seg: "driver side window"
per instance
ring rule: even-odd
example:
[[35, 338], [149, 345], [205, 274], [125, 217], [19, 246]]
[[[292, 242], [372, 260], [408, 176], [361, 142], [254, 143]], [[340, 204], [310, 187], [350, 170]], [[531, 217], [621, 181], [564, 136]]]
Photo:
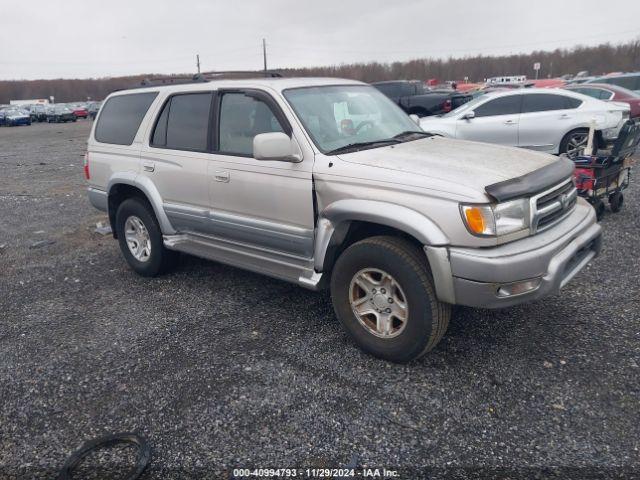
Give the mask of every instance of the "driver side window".
[[275, 132], [284, 132], [284, 129], [275, 115], [267, 104], [256, 98], [240, 93], [224, 93], [220, 102], [219, 138], [219, 152], [247, 156], [253, 156], [253, 139], [257, 134]]

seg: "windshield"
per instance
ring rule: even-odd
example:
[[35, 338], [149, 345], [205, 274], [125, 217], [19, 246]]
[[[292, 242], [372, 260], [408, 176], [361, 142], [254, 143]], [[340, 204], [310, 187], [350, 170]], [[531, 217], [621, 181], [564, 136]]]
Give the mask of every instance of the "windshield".
[[373, 87], [362, 85], [350, 85], [348, 86], [326, 86], [297, 88], [285, 90], [284, 94], [314, 142], [323, 153], [329, 153], [337, 149], [357, 144], [370, 144], [374, 147], [376, 142], [385, 142], [400, 134], [411, 132], [424, 133], [404, 112], [383, 94]]

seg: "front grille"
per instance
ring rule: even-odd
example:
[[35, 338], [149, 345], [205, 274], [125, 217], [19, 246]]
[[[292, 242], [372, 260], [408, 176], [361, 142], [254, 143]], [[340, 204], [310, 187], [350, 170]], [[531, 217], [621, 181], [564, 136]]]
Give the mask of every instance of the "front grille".
[[539, 232], [551, 227], [563, 218], [575, 207], [577, 200], [577, 191], [572, 180], [568, 179], [560, 184], [531, 198], [531, 229], [532, 233]]

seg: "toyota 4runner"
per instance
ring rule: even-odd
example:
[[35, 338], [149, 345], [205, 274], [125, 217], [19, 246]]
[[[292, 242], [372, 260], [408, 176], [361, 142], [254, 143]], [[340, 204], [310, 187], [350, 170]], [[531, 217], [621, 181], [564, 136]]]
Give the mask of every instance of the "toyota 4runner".
[[89, 138], [85, 166], [90, 202], [107, 213], [124, 257], [133, 270], [146, 277], [169, 270], [181, 252], [244, 268], [316, 290], [329, 287], [336, 315], [359, 347], [381, 358], [401, 362], [415, 359], [434, 347], [446, 331], [453, 304], [490, 308], [511, 306], [556, 293], [599, 252], [601, 236], [593, 208], [575, 194], [572, 161], [522, 149], [442, 138], [425, 133], [396, 105], [372, 86], [347, 79], [268, 78], [241, 80], [222, 80], [136, 89], [114, 93], [105, 101]]

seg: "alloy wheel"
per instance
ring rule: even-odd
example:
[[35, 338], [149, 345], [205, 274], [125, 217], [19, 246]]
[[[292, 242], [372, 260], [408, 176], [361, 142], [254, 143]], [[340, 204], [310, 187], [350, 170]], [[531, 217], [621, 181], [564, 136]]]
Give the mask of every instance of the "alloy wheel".
[[409, 311], [406, 297], [399, 283], [388, 273], [380, 269], [368, 268], [359, 271], [353, 276], [349, 289], [349, 299], [352, 310], [361, 325], [370, 333], [378, 337], [386, 339], [396, 337], [405, 329], [407, 323]]
[[566, 153], [569, 158], [574, 158], [578, 156], [587, 144], [588, 140], [588, 133], [582, 132], [575, 132], [570, 135], [568, 140], [566, 149]]
[[127, 218], [124, 225], [125, 237], [129, 250], [135, 259], [141, 262], [145, 262], [149, 260], [151, 253], [151, 241], [149, 233], [144, 224], [139, 217], [132, 215]]

